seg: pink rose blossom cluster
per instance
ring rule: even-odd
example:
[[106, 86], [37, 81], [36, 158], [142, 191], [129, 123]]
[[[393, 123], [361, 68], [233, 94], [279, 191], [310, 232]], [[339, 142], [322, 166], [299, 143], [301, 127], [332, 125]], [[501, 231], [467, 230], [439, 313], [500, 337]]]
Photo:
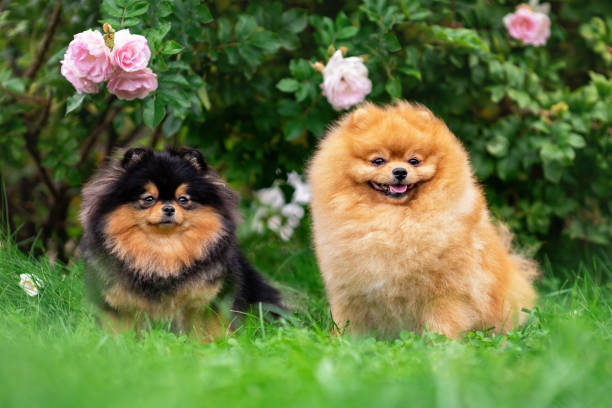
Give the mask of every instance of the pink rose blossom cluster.
[[157, 89], [157, 76], [147, 67], [151, 53], [146, 38], [140, 35], [131, 34], [127, 28], [114, 33], [114, 43], [111, 50], [106, 44], [101, 32], [90, 30], [75, 35], [70, 43], [61, 63], [61, 73], [74, 86], [78, 93], [98, 93], [98, 84], [108, 80], [107, 87], [110, 92], [123, 100], [132, 100], [136, 98], [144, 98], [151, 92]]
[[524, 44], [536, 46], [541, 46], [545, 45], [550, 35], [550, 30], [551, 22], [547, 14], [549, 9], [548, 4], [539, 5], [536, 0], [531, 0], [529, 5], [525, 4], [519, 5], [514, 13], [507, 14], [503, 19], [504, 24], [508, 30], [511, 37], [521, 40]]

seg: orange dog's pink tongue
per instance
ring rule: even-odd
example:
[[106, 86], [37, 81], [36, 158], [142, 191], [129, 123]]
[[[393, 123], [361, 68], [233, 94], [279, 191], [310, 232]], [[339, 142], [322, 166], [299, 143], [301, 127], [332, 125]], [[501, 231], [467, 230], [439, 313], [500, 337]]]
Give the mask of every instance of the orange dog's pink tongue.
[[397, 185], [389, 185], [390, 189], [393, 193], [403, 193], [407, 191], [407, 185], [399, 184]]

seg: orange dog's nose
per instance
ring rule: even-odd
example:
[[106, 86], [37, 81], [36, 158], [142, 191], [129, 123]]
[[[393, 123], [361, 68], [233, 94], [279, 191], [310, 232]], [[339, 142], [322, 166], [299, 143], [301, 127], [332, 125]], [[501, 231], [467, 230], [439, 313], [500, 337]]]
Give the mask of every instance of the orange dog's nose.
[[404, 168], [395, 168], [392, 170], [392, 174], [399, 180], [403, 180], [407, 175], [407, 170]]

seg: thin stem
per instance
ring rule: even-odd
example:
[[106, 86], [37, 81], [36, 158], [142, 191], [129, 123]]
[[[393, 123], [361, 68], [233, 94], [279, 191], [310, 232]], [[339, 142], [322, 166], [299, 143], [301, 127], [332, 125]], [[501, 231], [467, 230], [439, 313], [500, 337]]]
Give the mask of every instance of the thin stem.
[[25, 78], [33, 79], [42, 65], [46, 53], [48, 49], [60, 19], [62, 2], [61, 0], [57, 0], [55, 4], [46, 30], [40, 47], [34, 59], [24, 75]]

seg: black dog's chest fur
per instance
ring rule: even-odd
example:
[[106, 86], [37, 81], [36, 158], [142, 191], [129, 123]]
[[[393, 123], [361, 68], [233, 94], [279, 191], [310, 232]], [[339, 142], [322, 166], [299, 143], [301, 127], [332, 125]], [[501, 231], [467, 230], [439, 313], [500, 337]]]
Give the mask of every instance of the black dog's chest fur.
[[213, 284], [228, 276], [227, 266], [223, 262], [229, 258], [232, 247], [232, 243], [228, 236], [223, 236], [210, 246], [206, 259], [196, 261], [193, 265], [184, 267], [177, 276], [165, 277], [163, 273], [145, 275], [134, 269], [122, 262], [120, 264], [118, 278], [127, 288], [152, 301], [158, 300], [163, 296], [171, 296], [179, 289], [183, 286], [195, 280]]

